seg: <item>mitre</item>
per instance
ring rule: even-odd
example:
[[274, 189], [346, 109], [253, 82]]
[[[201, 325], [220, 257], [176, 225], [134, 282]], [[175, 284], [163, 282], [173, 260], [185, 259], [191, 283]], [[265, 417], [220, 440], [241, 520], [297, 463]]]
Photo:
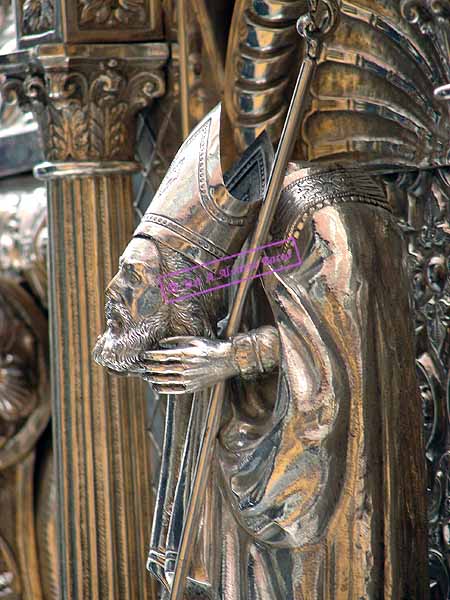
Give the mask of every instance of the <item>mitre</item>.
[[219, 268], [220, 260], [239, 251], [252, 228], [263, 197], [273, 157], [273, 151], [268, 136], [264, 133], [250, 146], [235, 165], [224, 175], [222, 171], [220, 153], [220, 123], [221, 105], [219, 104], [199, 124], [191, 133], [180, 148], [158, 190], [135, 232], [134, 237], [151, 237], [182, 254], [190, 260], [214, 272]]

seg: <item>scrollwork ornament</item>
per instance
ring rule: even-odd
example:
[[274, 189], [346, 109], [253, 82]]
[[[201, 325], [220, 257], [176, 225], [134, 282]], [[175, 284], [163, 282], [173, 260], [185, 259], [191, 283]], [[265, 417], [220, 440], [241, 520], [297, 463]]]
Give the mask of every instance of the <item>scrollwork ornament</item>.
[[419, 25], [422, 27], [424, 27], [427, 20], [429, 20], [429, 15], [426, 9], [426, 5], [424, 0], [403, 0], [401, 3], [401, 12], [404, 17], [408, 22]]
[[430, 6], [432, 13], [440, 17], [448, 18], [450, 15], [450, 4], [449, 0], [431, 0]]
[[450, 4], [449, 0], [402, 0], [401, 5], [401, 13], [408, 22], [415, 24], [423, 25], [433, 19], [440, 18], [448, 18], [450, 15]]
[[1, 91], [3, 100], [7, 104], [16, 104], [25, 112], [31, 111], [31, 100], [27, 94], [24, 84], [24, 80], [18, 77], [9, 77], [2, 86]]
[[[428, 480], [429, 561], [431, 582], [438, 594], [436, 598], [447, 598], [450, 591], [450, 451], [449, 403], [450, 317], [450, 188], [446, 170], [436, 170], [432, 172], [422, 172], [417, 177], [397, 183], [399, 191], [402, 186], [405, 191], [408, 205], [407, 215], [403, 222], [403, 229], [409, 241], [409, 265], [415, 309], [415, 324], [418, 379], [423, 408]], [[418, 2], [409, 2], [410, 10]]]
[[6, 278], [0, 278], [0, 455], [0, 472], [20, 462], [30, 452], [47, 425], [51, 413], [47, 395], [46, 354], [47, 350], [46, 323], [39, 310], [19, 285]]
[[161, 96], [164, 92], [161, 79], [152, 73], [138, 73], [131, 78], [129, 84], [129, 94], [132, 99], [133, 104], [130, 108], [134, 113], [146, 107], [151, 99], [152, 98]]
[[401, 14], [408, 22], [418, 27], [421, 33], [429, 38], [434, 46], [442, 62], [446, 69], [446, 81], [450, 75], [450, 62], [448, 54], [448, 47], [450, 39], [450, 4], [449, 0], [401, 0], [400, 5]]

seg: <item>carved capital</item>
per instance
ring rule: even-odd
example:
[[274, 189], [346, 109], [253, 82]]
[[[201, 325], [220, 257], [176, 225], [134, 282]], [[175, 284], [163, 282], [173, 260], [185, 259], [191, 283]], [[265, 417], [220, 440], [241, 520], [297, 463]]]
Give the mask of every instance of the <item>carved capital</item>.
[[154, 98], [164, 95], [165, 85], [162, 68], [168, 57], [167, 47], [163, 44], [143, 44], [130, 46], [44, 46], [39, 48], [39, 53], [30, 60], [28, 53], [21, 52], [10, 56], [7, 65], [0, 66], [6, 76], [2, 91], [6, 101], [17, 101], [24, 110], [32, 110], [39, 124], [47, 160], [65, 162], [78, 161], [129, 161], [134, 159], [135, 133], [135, 116], [139, 110], [149, 105]]

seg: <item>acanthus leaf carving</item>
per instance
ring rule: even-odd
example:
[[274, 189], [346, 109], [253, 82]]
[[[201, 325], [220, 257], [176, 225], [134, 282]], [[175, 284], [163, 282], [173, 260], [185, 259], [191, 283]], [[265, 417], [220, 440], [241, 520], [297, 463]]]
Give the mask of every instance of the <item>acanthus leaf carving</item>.
[[79, 21], [81, 26], [85, 26], [94, 24], [98, 27], [112, 28], [118, 25], [124, 25], [137, 27], [141, 27], [145, 24], [147, 16], [147, 11], [145, 5], [145, 0], [118, 0], [118, 3], [111, 0], [81, 0]]
[[86, 111], [77, 103], [70, 103], [69, 105], [58, 110], [51, 106], [49, 110], [51, 116], [49, 128], [49, 137], [53, 143], [48, 157], [53, 160], [58, 160], [62, 156], [70, 157], [76, 160], [82, 160], [88, 146], [88, 127]]
[[127, 133], [124, 124], [124, 119], [126, 111], [126, 105], [123, 103], [112, 107], [109, 112], [110, 121], [108, 129], [109, 131], [107, 150], [110, 156], [114, 158], [120, 153], [121, 146], [126, 143], [126, 139]]
[[101, 25], [105, 23], [110, 16], [111, 12], [111, 7], [109, 3], [102, 0], [92, 0], [90, 1], [86, 1], [81, 3], [82, 8], [80, 16], [80, 24], [83, 25], [93, 22]]
[[105, 155], [105, 123], [104, 112], [100, 107], [93, 103], [91, 110], [90, 129], [90, 144], [93, 157], [98, 160]]

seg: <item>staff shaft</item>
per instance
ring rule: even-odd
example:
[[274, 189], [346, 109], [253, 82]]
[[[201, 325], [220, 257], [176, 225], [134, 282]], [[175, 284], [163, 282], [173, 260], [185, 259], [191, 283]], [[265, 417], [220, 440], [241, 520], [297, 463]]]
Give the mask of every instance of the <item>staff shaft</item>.
[[[190, 565], [192, 552], [196, 539], [201, 508], [203, 504], [214, 446], [220, 423], [225, 390], [225, 382], [221, 382], [212, 389], [209, 403], [207, 417], [195, 470], [194, 478], [181, 539], [171, 591], [170, 600], [182, 600]], [[266, 193], [252, 237], [251, 248], [258, 248], [266, 241], [278, 203], [286, 168], [299, 130], [306, 105], [306, 98], [314, 73], [316, 62], [314, 58], [307, 56], [302, 63], [274, 160], [267, 187]], [[251, 282], [249, 278], [240, 282], [231, 310], [225, 333], [226, 338], [238, 333], [244, 305]], [[263, 250], [259, 249], [247, 255], [246, 263], [259, 262]]]

